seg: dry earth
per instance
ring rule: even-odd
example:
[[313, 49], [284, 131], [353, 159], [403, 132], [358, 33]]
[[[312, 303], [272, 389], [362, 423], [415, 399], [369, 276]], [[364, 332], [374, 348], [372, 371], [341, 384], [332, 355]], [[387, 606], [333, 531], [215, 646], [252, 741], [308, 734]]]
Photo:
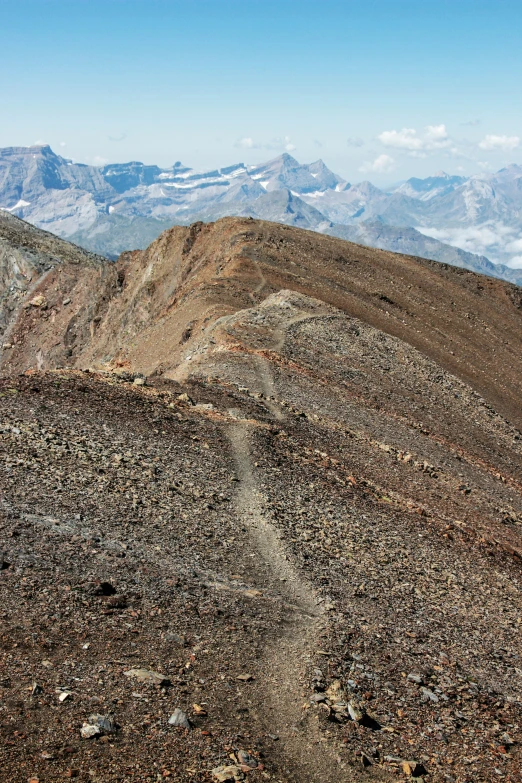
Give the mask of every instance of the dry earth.
[[[126, 255], [115, 266], [61, 263], [49, 270], [21, 304], [4, 357], [0, 387], [1, 486], [0, 529], [1, 648], [0, 648], [1, 780], [181, 781], [272, 780], [283, 783], [418, 780], [457, 783], [520, 780], [522, 711], [521, 588], [522, 526], [520, 399], [522, 362], [520, 288], [452, 268], [267, 223], [232, 219], [165, 232], [147, 251]], [[98, 736], [83, 739], [80, 731], [91, 715], [107, 716]], [[139, 668], [159, 673], [152, 685], [125, 673]], [[176, 708], [185, 712], [191, 728], [168, 725]]]

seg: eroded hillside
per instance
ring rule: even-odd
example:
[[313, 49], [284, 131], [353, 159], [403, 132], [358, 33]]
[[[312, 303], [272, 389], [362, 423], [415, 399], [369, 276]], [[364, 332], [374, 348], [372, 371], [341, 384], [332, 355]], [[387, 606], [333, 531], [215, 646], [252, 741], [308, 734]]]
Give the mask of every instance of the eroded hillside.
[[[14, 326], [21, 306], [31, 307], [31, 295], [38, 297], [36, 290], [56, 267], [64, 267], [63, 272], [64, 277], [73, 277], [77, 286], [79, 280], [103, 275], [105, 270], [112, 271], [107, 261], [45, 231], [36, 228], [0, 209], [0, 355], [11, 348], [11, 331]], [[46, 303], [36, 298], [33, 307], [43, 307], [40, 312], [45, 313], [44, 319], [48, 317]], [[93, 290], [97, 288], [97, 284], [91, 281], [88, 285]]]
[[[13, 333], [14, 350], [3, 360], [5, 373], [37, 366], [36, 350], [44, 355], [38, 366], [114, 367], [119, 363], [144, 373], [163, 372], [169, 375], [205, 338], [205, 331], [218, 318], [255, 304], [281, 289], [290, 289], [318, 299], [407, 342], [471, 384], [512, 419], [520, 422], [522, 323], [521, 293], [516, 286], [422, 259], [375, 250], [277, 224], [227, 218], [210, 225], [198, 224], [186, 229], [178, 226], [166, 232], [146, 250], [123, 255], [115, 269], [104, 264], [96, 275], [75, 272], [72, 277], [61, 267], [51, 271], [36, 289], [44, 297], [48, 309], [26, 308]], [[63, 306], [64, 297], [71, 300], [67, 307]]]
[[[0, 391], [2, 515], [3, 663], [0, 695], [5, 774], [51, 782], [64, 775], [102, 781], [180, 780], [201, 782], [239, 779], [326, 783], [357, 780], [516, 781], [520, 776], [522, 442], [519, 405], [521, 320], [520, 291], [513, 286], [429, 262], [365, 248], [285, 227], [245, 219], [168, 230], [147, 251], [129, 254], [94, 278], [53, 269], [37, 287], [47, 306], [20, 309]], [[95, 738], [83, 739], [79, 731], [92, 713], [113, 717]], [[190, 729], [167, 723], [176, 708], [185, 712]], [[155, 682], [125, 673], [141, 668], [161, 673]]]

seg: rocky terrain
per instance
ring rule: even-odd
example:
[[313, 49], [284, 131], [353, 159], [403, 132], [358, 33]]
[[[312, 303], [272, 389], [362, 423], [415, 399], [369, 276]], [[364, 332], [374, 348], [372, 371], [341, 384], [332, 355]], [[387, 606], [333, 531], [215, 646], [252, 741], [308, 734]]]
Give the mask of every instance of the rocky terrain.
[[197, 221], [211, 221], [226, 216], [247, 216], [327, 233], [370, 246], [423, 257], [522, 284], [522, 274], [517, 254], [522, 234], [521, 167], [514, 164], [494, 174], [468, 178], [440, 173], [422, 180], [415, 177], [385, 192], [367, 181], [351, 184], [329, 170], [322, 160], [302, 165], [287, 152], [262, 165], [236, 164], [209, 171], [196, 171], [178, 161], [168, 169], [136, 162], [91, 166], [80, 164], [55, 154], [48, 145], [0, 149], [0, 208], [102, 255], [116, 260], [121, 252], [146, 248], [164, 230], [174, 225], [188, 225]]
[[126, 254], [116, 263], [61, 258], [22, 299], [3, 355], [0, 388], [1, 487], [0, 524], [1, 647], [0, 686], [1, 774], [5, 780], [178, 781], [274, 780], [283, 783], [410, 780], [456, 783], [521, 779], [521, 557], [521, 293], [516, 286], [434, 262], [367, 248], [286, 226], [240, 218], [170, 229], [144, 251]]
[[37, 285], [50, 270], [63, 263], [82, 268], [98, 268], [105, 260], [53, 235], [36, 228], [4, 211], [0, 211], [0, 340], [4, 342], [8, 339], [7, 333], [11, 322], [15, 319], [20, 305], [27, 297], [32, 288]]
[[500, 263], [493, 263], [484, 256], [468, 252], [459, 248], [422, 234], [414, 228], [388, 226], [378, 219], [377, 221], [362, 221], [352, 225], [344, 225], [336, 224], [326, 229], [325, 233], [374, 248], [378, 248], [403, 254], [420, 256], [424, 258], [430, 259], [508, 281], [520, 286], [522, 282], [522, 274], [519, 269], [511, 268]]

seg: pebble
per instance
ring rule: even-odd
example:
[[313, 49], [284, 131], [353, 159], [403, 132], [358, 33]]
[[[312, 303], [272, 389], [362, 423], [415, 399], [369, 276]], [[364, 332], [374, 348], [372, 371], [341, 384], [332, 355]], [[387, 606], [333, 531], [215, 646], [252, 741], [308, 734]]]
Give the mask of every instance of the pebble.
[[186, 641], [184, 636], [174, 632], [169, 632], [165, 634], [165, 640], [169, 642], [173, 642], [180, 646], [184, 646]]
[[89, 739], [104, 734], [114, 733], [116, 730], [116, 724], [113, 718], [109, 715], [92, 714], [87, 721], [83, 723], [80, 733], [82, 738]]
[[356, 704], [354, 701], [348, 703], [348, 711], [349, 715], [353, 721], [358, 722], [362, 721], [363, 717], [363, 713], [360, 708]]
[[90, 739], [97, 736], [101, 734], [101, 731], [99, 727], [88, 723], [84, 723], [80, 731], [81, 737], [84, 739]]
[[125, 677], [132, 678], [144, 683], [159, 686], [171, 684], [170, 679], [163, 674], [143, 668], [139, 668], [137, 669], [131, 669], [124, 672]]
[[113, 718], [108, 715], [104, 715], [97, 714], [89, 716], [89, 722], [93, 724], [98, 726], [103, 732], [110, 733], [114, 733], [116, 730], [116, 724]]
[[237, 760], [240, 765], [246, 766], [252, 769], [258, 767], [258, 760], [246, 751], [242, 750], [238, 750], [235, 755]]
[[334, 680], [330, 685], [326, 691], [326, 696], [331, 702], [335, 702], [342, 701], [345, 697], [345, 695], [339, 680]]
[[439, 703], [439, 697], [432, 691], [425, 687], [420, 688], [421, 696], [421, 700], [425, 702], [430, 701], [434, 703]]
[[407, 776], [411, 776], [414, 780], [417, 779], [423, 775], [426, 774], [426, 770], [423, 764], [418, 762], [414, 760], [403, 760], [401, 763], [402, 770]]
[[191, 727], [189, 720], [186, 714], [180, 709], [176, 708], [170, 717], [168, 723], [173, 726], [180, 727], [186, 729], [190, 729]]
[[359, 756], [362, 766], [366, 768], [372, 765], [372, 763], [370, 759], [367, 754], [362, 751], [361, 751]]
[[244, 779], [244, 774], [238, 766], [234, 765], [224, 766], [217, 767], [212, 770], [213, 779], [218, 783], [226, 783], [229, 781], [240, 781]]
[[507, 732], [506, 732], [502, 734], [501, 739], [502, 743], [507, 747], [514, 745], [514, 741], [513, 740]]

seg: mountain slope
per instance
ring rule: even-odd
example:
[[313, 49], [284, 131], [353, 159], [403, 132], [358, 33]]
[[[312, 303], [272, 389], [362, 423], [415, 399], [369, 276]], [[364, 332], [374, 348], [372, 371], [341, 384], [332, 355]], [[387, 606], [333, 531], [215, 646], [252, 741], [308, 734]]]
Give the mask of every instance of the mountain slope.
[[[227, 218], [210, 225], [171, 228], [151, 245], [89, 275], [81, 264], [69, 264], [71, 310], [63, 314], [63, 266], [52, 269], [38, 287], [49, 307], [21, 309], [0, 385], [0, 490], [1, 693], [4, 774], [14, 780], [22, 768], [43, 781], [74, 777], [112, 782], [174, 777], [182, 783], [270, 778], [291, 783], [363, 783], [412, 779], [446, 783], [449, 777], [475, 783], [518, 779], [521, 764], [522, 446], [520, 407], [522, 316], [520, 288], [450, 266], [364, 247], [293, 227], [242, 218]], [[82, 740], [81, 731], [94, 715], [106, 716], [98, 737]], [[176, 709], [185, 712], [185, 729], [168, 723]]]
[[413, 228], [391, 226], [379, 221], [365, 221], [352, 225], [342, 225], [336, 224], [326, 229], [325, 233], [367, 246], [410, 255], [414, 255], [459, 267], [478, 273], [508, 281], [522, 287], [522, 270], [512, 269], [501, 264], [494, 264], [484, 257], [469, 253], [457, 247], [439, 241], [421, 233]]
[[[344, 241], [276, 224], [229, 218], [210, 225], [196, 224], [189, 228], [176, 227], [166, 232], [145, 251], [124, 255], [113, 272], [105, 273], [113, 282], [119, 274], [123, 289], [113, 288], [114, 298], [105, 301], [95, 292], [77, 306], [88, 311], [103, 309], [104, 314], [94, 327], [94, 339], [75, 341], [74, 363], [80, 367], [93, 362], [130, 361], [132, 367], [148, 374], [159, 367], [176, 367], [182, 355], [190, 353], [196, 334], [205, 342], [205, 320], [229, 314], [260, 300], [259, 289], [264, 296], [282, 289], [291, 289], [321, 300], [407, 342], [482, 391], [493, 404], [518, 421], [521, 382], [515, 358], [521, 345], [520, 326], [520, 289], [503, 282], [425, 260], [357, 246]], [[23, 312], [16, 330], [32, 335], [33, 342], [53, 340], [48, 362], [69, 363], [65, 355], [67, 321], [56, 318], [50, 337], [47, 321], [37, 318], [34, 308]], [[35, 366], [35, 351], [20, 334], [19, 346], [11, 352], [11, 366]], [[42, 289], [51, 309], [59, 296], [59, 278], [51, 272]], [[188, 322], [194, 324], [188, 344], [179, 344]], [[484, 335], [488, 336], [488, 348], [484, 348]]]
[[[514, 281], [513, 274], [503, 267], [517, 268], [522, 228], [522, 176], [520, 166], [509, 166], [495, 174], [469, 178], [451, 176], [443, 172], [423, 180], [413, 178], [387, 193], [366, 182], [350, 184], [329, 170], [322, 160], [303, 165], [286, 153], [260, 165], [248, 166], [242, 163], [200, 173], [178, 162], [166, 169], [134, 161], [97, 167], [82, 165], [58, 156], [46, 145], [28, 148], [8, 148], [0, 151], [0, 208], [111, 258], [126, 250], [143, 249], [167, 227], [223, 217], [248, 215], [322, 231], [331, 223], [350, 226], [376, 221], [390, 227], [389, 243], [382, 228], [378, 244], [395, 251], [397, 227], [410, 226], [431, 237], [427, 242], [418, 234], [410, 234], [411, 251], [418, 256], [429, 252], [435, 260], [449, 261], [452, 254], [432, 241], [437, 238], [466, 252], [477, 250], [479, 259], [466, 258], [469, 267], [484, 272], [484, 255], [497, 264], [496, 276]], [[297, 199], [293, 210], [290, 200]]]
[[35, 293], [46, 276], [58, 266], [71, 267], [81, 267], [84, 272], [101, 269], [107, 262], [103, 259], [55, 236], [32, 226], [6, 212], [0, 211], [0, 342], [1, 350], [9, 350], [9, 331], [23, 302], [30, 300], [30, 293]]

